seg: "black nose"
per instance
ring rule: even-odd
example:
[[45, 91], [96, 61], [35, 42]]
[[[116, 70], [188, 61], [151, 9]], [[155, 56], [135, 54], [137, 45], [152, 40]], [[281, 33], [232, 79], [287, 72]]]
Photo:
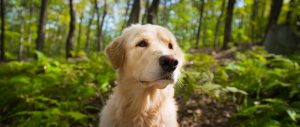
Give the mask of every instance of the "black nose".
[[165, 56], [161, 56], [159, 59], [159, 63], [163, 70], [164, 71], [169, 72], [173, 72], [176, 68], [178, 64], [178, 60], [173, 57], [174, 56], [168, 55], [163, 55]]

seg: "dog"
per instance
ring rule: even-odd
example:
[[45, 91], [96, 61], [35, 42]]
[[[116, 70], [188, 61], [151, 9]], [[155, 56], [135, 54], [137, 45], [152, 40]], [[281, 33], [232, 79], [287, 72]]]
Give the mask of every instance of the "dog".
[[145, 25], [135, 24], [123, 30], [122, 34], [111, 42], [105, 50], [108, 57], [113, 67], [117, 72], [117, 85], [114, 89], [112, 94], [100, 114], [100, 127], [178, 127], [177, 116], [177, 106], [174, 97], [174, 86], [180, 74], [180, 68], [182, 67], [184, 60], [184, 54], [177, 43], [173, 34], [165, 28], [157, 25]]

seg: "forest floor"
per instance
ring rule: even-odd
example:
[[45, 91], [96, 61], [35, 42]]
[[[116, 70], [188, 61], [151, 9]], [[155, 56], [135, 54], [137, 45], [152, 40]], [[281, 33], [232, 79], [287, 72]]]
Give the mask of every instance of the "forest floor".
[[[197, 95], [196, 93], [190, 97], [188, 101], [182, 101], [182, 98], [178, 97], [177, 96], [177, 101], [179, 105], [179, 112], [178, 110], [179, 115], [177, 116], [179, 116], [178, 120], [181, 127], [231, 127], [239, 123], [237, 122], [230, 121], [230, 118], [234, 116], [232, 115], [237, 112], [237, 104], [232, 103], [224, 101], [218, 101], [212, 97], [199, 93]], [[205, 49], [195, 50], [191, 50], [187, 52], [192, 53], [199, 53], [212, 55], [217, 61], [220, 61], [224, 59], [231, 59], [235, 56], [235, 51], [229, 50], [224, 50], [216, 51], [215, 49], [211, 48], [203, 48]], [[236, 51], [241, 51], [250, 49], [253, 45], [249, 44], [244, 44], [237, 47]]]
[[180, 103], [180, 101], [178, 101], [179, 105], [179, 122], [181, 127], [232, 127], [234, 123], [231, 123], [230, 118], [237, 110], [237, 106], [234, 104], [226, 102], [221, 102], [214, 99], [205, 95], [195, 95], [191, 96], [188, 101]]

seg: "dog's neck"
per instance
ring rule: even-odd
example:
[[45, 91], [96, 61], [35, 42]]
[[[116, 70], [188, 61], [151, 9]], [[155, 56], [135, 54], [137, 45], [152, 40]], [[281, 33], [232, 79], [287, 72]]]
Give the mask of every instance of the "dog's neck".
[[[169, 85], [165, 88], [164, 89], [160, 89], [153, 87], [146, 88], [141, 86], [141, 83], [137, 81], [135, 82], [130, 81], [130, 79], [128, 80], [118, 80], [118, 86], [117, 84], [116, 91], [118, 95], [119, 93], [121, 98], [122, 97], [120, 104], [121, 104], [124, 114], [128, 117], [134, 117], [135, 114], [136, 115], [138, 115], [146, 112], [155, 114], [160, 107], [164, 104], [166, 99], [172, 98], [173, 99], [174, 94], [174, 90], [173, 85]], [[134, 116], [131, 116], [127, 114], [129, 114], [133, 115]], [[127, 79], [129, 78], [125, 78], [123, 79]]]

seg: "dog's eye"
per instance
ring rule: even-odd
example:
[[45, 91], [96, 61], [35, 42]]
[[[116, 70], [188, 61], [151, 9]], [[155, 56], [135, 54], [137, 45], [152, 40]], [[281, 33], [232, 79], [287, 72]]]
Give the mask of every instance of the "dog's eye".
[[135, 46], [140, 47], [147, 47], [148, 45], [148, 43], [144, 40], [142, 40]]
[[168, 45], [169, 49], [173, 49], [173, 46], [170, 42]]

